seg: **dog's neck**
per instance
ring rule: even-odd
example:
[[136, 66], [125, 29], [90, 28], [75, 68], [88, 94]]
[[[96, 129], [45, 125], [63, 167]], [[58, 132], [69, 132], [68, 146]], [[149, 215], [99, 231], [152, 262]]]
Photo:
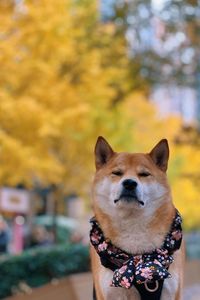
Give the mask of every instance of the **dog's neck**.
[[110, 239], [112, 243], [121, 249], [131, 254], [141, 254], [146, 252], [150, 252], [161, 246], [163, 242], [165, 237], [169, 230], [175, 213], [175, 208], [170, 200], [162, 204], [155, 212], [153, 216], [145, 215], [145, 211], [133, 211], [129, 210], [125, 211], [119, 211], [116, 216], [110, 217], [102, 211], [99, 207], [95, 209], [95, 214], [98, 221], [104, 233], [105, 237]]

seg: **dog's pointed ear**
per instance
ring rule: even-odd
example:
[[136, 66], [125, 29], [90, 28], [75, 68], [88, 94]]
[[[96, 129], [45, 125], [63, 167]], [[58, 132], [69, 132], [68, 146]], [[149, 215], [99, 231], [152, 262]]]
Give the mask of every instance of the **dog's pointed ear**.
[[151, 151], [149, 154], [153, 161], [161, 170], [165, 172], [167, 171], [169, 155], [169, 148], [167, 139], [162, 139]]
[[101, 167], [107, 163], [114, 154], [115, 153], [112, 149], [110, 145], [108, 143], [103, 137], [99, 136], [96, 143], [95, 150], [95, 160], [96, 168], [97, 170], [101, 168]]

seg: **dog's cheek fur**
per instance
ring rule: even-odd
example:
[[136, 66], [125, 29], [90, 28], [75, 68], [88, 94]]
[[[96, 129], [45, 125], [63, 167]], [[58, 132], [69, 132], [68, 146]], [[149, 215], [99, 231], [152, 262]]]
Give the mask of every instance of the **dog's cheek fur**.
[[114, 203], [114, 200], [119, 198], [122, 191], [122, 187], [121, 182], [114, 182], [116, 183], [112, 183], [110, 197], [111, 202]]
[[142, 185], [143, 189], [143, 195], [144, 199], [143, 200], [144, 202], [148, 202], [153, 200], [157, 200], [161, 199], [166, 195], [167, 189], [165, 186], [155, 181], [150, 182], [152, 183], [145, 183]]
[[106, 177], [105, 178], [97, 183], [96, 186], [95, 191], [94, 189], [93, 194], [96, 204], [97, 205], [101, 208], [104, 213], [108, 213], [110, 215], [112, 211], [115, 206], [114, 201], [118, 196], [118, 183], [113, 183], [110, 178]]

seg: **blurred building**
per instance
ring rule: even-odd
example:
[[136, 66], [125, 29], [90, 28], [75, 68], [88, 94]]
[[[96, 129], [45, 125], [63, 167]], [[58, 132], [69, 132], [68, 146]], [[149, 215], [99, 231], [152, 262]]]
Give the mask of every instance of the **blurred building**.
[[0, 189], [0, 208], [1, 214], [2, 214], [9, 217], [10, 216], [15, 216], [19, 214], [22, 215], [29, 215], [31, 210], [30, 201], [30, 193], [27, 191], [23, 189], [18, 189], [12, 188], [4, 187]]
[[198, 104], [197, 91], [193, 88], [185, 86], [177, 86], [172, 84], [170, 85], [162, 85], [154, 87], [152, 93], [152, 100], [158, 108], [159, 114], [161, 118], [166, 117], [169, 115], [174, 115], [181, 116], [183, 120], [184, 126], [196, 126], [198, 118]]
[[[184, 126], [189, 127], [199, 125], [200, 117], [200, 74], [196, 74], [196, 64], [198, 59], [196, 56], [195, 50], [191, 45], [189, 38], [185, 33], [184, 22], [179, 20], [178, 11], [172, 10], [171, 15], [168, 10], [161, 11], [166, 3], [166, 0], [139, 1], [135, 2], [128, 0], [108, 0], [110, 1], [101, 0], [100, 7], [103, 21], [108, 21], [115, 16], [114, 4], [122, 7], [125, 2], [128, 6], [128, 11], [126, 14], [126, 20], [127, 26], [126, 37], [129, 43], [129, 53], [133, 58], [139, 54], [143, 54], [146, 61], [141, 68], [141, 72], [147, 77], [155, 76], [150, 99], [158, 108], [160, 117], [165, 117], [169, 115], [177, 115], [182, 117]], [[177, 18], [176, 32], [166, 32], [166, 23], [169, 22], [173, 15]], [[190, 6], [184, 8], [191, 17], [194, 12]], [[176, 80], [180, 71], [182, 74], [182, 82], [180, 83]], [[152, 73], [148, 70], [154, 67], [155, 63], [155, 68]], [[160, 63], [155, 58], [155, 57], [160, 57]], [[151, 57], [148, 62], [148, 58], [152, 54], [156, 55]]]

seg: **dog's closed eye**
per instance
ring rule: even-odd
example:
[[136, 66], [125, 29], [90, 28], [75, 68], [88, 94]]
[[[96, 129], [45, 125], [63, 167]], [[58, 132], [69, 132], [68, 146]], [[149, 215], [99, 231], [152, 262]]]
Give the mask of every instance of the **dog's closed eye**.
[[140, 177], [147, 177], [151, 175], [150, 173], [145, 171], [146, 172], [141, 172], [137, 175]]
[[112, 174], [116, 176], [122, 176], [123, 174], [124, 173], [120, 170], [116, 170], [112, 171]]

